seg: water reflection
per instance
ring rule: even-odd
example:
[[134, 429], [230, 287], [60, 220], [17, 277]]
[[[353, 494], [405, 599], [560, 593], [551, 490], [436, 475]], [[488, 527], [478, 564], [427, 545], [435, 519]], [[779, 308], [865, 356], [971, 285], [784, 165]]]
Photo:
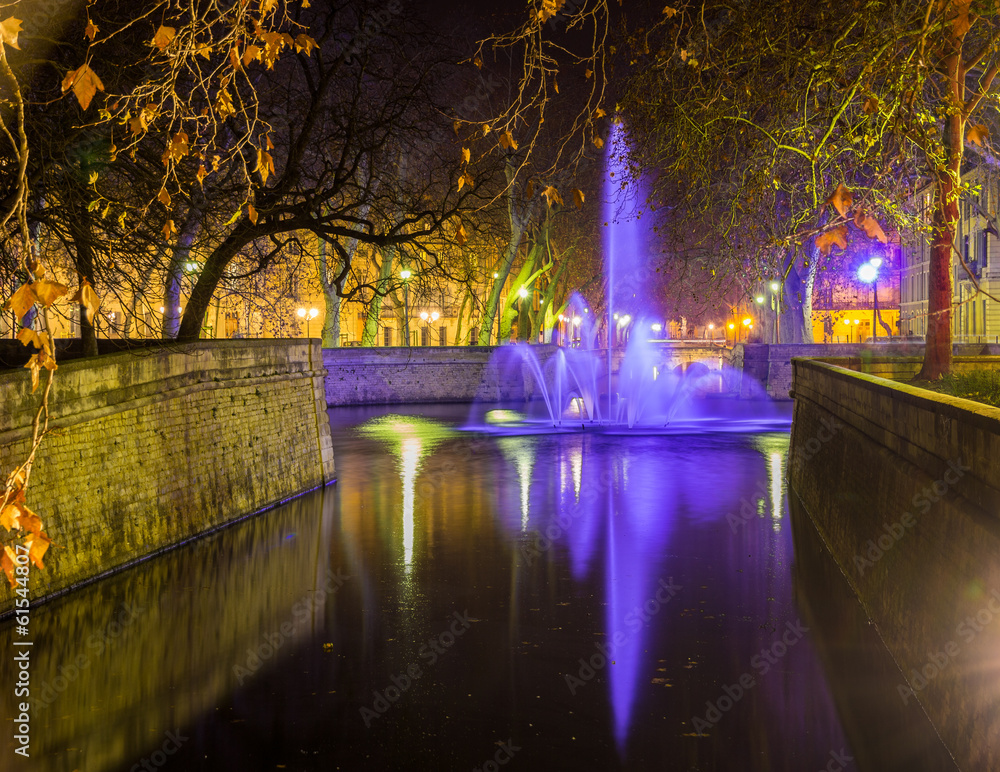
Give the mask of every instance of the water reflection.
[[[166, 770], [480, 769], [508, 739], [520, 748], [515, 765], [525, 769], [801, 770], [826, 768], [832, 750], [850, 749], [810, 631], [763, 674], [751, 663], [802, 615], [792, 591], [792, 529], [775, 527], [784, 521], [786, 435], [636, 437], [578, 434], [485, 438], [457, 433], [426, 417], [347, 412], [335, 430], [339, 483], [333, 487], [33, 611], [36, 683], [50, 685], [127, 602], [145, 609], [35, 716], [32, 767], [49, 772], [127, 770], [162, 745], [167, 730], [188, 738]], [[748, 672], [757, 681], [702, 737], [691, 724]], [[435, 653], [456, 614], [469, 616], [468, 630]], [[0, 646], [11, 652], [11, 627], [0, 628]], [[330, 575], [346, 577], [327, 592]]]

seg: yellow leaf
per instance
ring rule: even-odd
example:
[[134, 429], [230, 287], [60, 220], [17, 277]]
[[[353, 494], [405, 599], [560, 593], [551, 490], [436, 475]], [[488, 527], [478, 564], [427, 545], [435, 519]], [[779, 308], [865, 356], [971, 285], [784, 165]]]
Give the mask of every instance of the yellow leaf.
[[165, 187], [160, 189], [157, 199], [162, 204], [166, 207], [170, 207], [172, 199]]
[[258, 218], [258, 212], [252, 204], [248, 204], [248, 211], [247, 215], [250, 220], [252, 224], [256, 225]]
[[96, 92], [104, 90], [104, 85], [94, 71], [85, 63], [76, 70], [68, 72], [62, 83], [63, 94], [71, 88], [83, 110], [87, 110]]
[[258, 149], [257, 154], [257, 166], [256, 170], [261, 176], [263, 185], [266, 185], [268, 176], [274, 172], [274, 164], [272, 156], [263, 149]]
[[581, 210], [585, 200], [585, 194], [580, 190], [574, 188], [572, 191], [575, 205]]
[[471, 158], [470, 149], [465, 147], [463, 147], [461, 151], [463, 163], [469, 163]]
[[467, 235], [463, 224], [460, 223], [458, 229], [457, 229], [455, 238], [456, 242], [459, 246], [463, 246], [467, 241]]
[[163, 53], [168, 48], [176, 35], [176, 29], [168, 26], [160, 26], [152, 40], [152, 45], [156, 47]]
[[163, 236], [164, 240], [169, 240], [175, 231], [176, 233], [176, 229], [173, 219], [167, 220], [162, 229]]
[[9, 17], [0, 23], [0, 42], [19, 50], [18, 37], [21, 27], [22, 21], [13, 17]]
[[473, 60], [474, 65], [478, 68], [481, 69], [483, 65], [482, 59], [477, 55], [476, 55]]
[[453, 129], [457, 137], [460, 128], [462, 124], [462, 121], [458, 120], [454, 120], [453, 123]]
[[79, 303], [85, 307], [88, 320], [92, 323], [94, 314], [99, 308], [101, 301], [87, 279], [83, 278], [75, 295], [69, 299], [71, 303]]
[[594, 110], [593, 115], [593, 119], [598, 119], [605, 116], [606, 112], [601, 108], [599, 107]]
[[15, 568], [16, 554], [11, 546], [5, 544], [3, 554], [0, 558], [0, 565], [7, 577], [10, 585], [12, 589], [17, 587], [17, 580], [15, 574]]
[[509, 130], [502, 133], [499, 138], [499, 143], [504, 149], [517, 150], [518, 145]]
[[263, 52], [261, 48], [255, 45], [250, 45], [245, 50], [242, 57], [242, 64], [245, 66], [254, 60], [261, 61], [262, 59]]
[[586, 69], [585, 72], [585, 79], [589, 79], [593, 75], [593, 71], [590, 69]]
[[273, 10], [276, 5], [277, 0], [261, 0], [260, 12], [262, 17], [265, 16]]
[[199, 166], [196, 176], [198, 180], [200, 185], [203, 185], [203, 181], [208, 173], [206, 168], [203, 164]]
[[481, 128], [483, 136], [485, 136], [489, 134], [491, 130], [491, 126], [487, 123], [482, 123]]
[[21, 514], [21, 506], [16, 502], [12, 502], [5, 505], [0, 510], [0, 523], [8, 532], [13, 529], [18, 529], [19, 525], [18, 520]]
[[98, 26], [88, 19], [88, 23], [85, 29], [85, 36], [92, 42], [93, 42], [99, 30]]
[[311, 56], [311, 52], [315, 48], [319, 46], [315, 39], [305, 34], [299, 34], [295, 39], [295, 44], [296, 52], [305, 52], [307, 56]]
[[42, 279], [32, 283], [31, 287], [37, 299], [42, 305], [47, 307], [52, 305], [57, 299], [68, 293], [68, 287], [58, 282]]
[[[98, 172], [91, 172], [88, 177], [88, 181], [90, 185], [94, 185], [97, 181], [99, 177]], [[94, 202], [96, 209], [96, 202]]]
[[40, 354], [35, 354], [30, 357], [28, 363], [24, 364], [24, 368], [29, 369], [31, 372], [32, 394], [36, 391], [39, 384], [39, 376], [42, 365], [39, 359]]
[[212, 46], [209, 44], [200, 44], [195, 48], [194, 53], [195, 55], [199, 55], [206, 59], [209, 59], [212, 52]]
[[147, 127], [146, 116], [145, 110], [137, 116], [129, 119], [129, 129], [133, 136], [138, 136], [145, 132]]
[[181, 131], [174, 134], [170, 142], [165, 150], [162, 158], [164, 165], [169, 165], [170, 161], [178, 162], [184, 158], [189, 152], [189, 138], [186, 132]]
[[668, 18], [670, 18], [677, 14], [677, 10], [669, 6], [665, 6], [662, 12], [663, 16], [664, 15]]
[[593, 139], [593, 144], [599, 149], [603, 148], [604, 142], [602, 138], [595, 136]]
[[558, 83], [556, 79], [553, 79], [553, 85], [555, 93], [558, 94], [559, 90]]
[[823, 256], [829, 255], [832, 247], [837, 246], [842, 250], [847, 248], [847, 225], [841, 225], [836, 228], [827, 231], [817, 237], [815, 242], [817, 248]]
[[38, 334], [33, 330], [27, 327], [20, 329], [15, 338], [21, 341], [24, 346], [32, 345], [38, 349], [42, 349], [42, 344]]
[[220, 118], [227, 118], [235, 113], [235, 108], [233, 104], [232, 99], [228, 91], [224, 89], [219, 92], [214, 107]]
[[873, 114], [877, 112], [879, 108], [879, 104], [877, 99], [873, 97], [868, 97], [863, 104], [863, 111], [867, 114]]
[[44, 533], [39, 531], [25, 539], [25, 545], [29, 547], [29, 558], [39, 570], [44, 570], [42, 559], [52, 540]]
[[19, 322], [35, 303], [37, 299], [35, 295], [31, 284], [23, 284], [3, 305], [1, 310], [5, 312], [8, 310], [12, 311]]
[[846, 216], [847, 211], [851, 208], [853, 201], [853, 197], [851, 193], [843, 184], [839, 184], [837, 188], [831, 196], [826, 200], [826, 205], [832, 205], [841, 216]]
[[966, 135], [966, 142], [982, 147], [984, 140], [988, 139], [989, 135], [989, 130], [985, 125], [978, 124], [970, 126]]
[[547, 205], [550, 207], [555, 203], [562, 205], [563, 201], [556, 188], [552, 186], [548, 186], [543, 189], [541, 195], [545, 197], [547, 201]]
[[470, 187], [470, 188], [474, 186], [474, 181], [471, 175], [467, 171], [459, 178], [458, 187], [459, 192], [466, 185]]

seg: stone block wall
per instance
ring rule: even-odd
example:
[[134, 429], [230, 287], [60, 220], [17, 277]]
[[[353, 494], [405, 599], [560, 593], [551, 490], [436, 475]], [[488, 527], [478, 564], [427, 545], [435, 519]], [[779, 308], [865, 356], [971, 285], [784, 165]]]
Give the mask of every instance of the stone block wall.
[[[899, 666], [900, 696], [920, 703], [963, 770], [1000, 768], [1000, 676], [993, 665], [1000, 646], [1000, 526], [1000, 409], [941, 395], [822, 361], [794, 358], [794, 414], [789, 463], [789, 482]], [[967, 619], [990, 619], [976, 631]]]
[[[497, 347], [404, 347], [323, 349], [324, 363], [328, 373], [326, 381], [326, 401], [330, 406], [441, 402], [471, 402], [477, 399], [492, 401], [519, 400], [530, 396], [534, 390], [531, 378], [520, 366], [508, 371], [494, 365], [490, 360]], [[555, 346], [538, 346], [533, 348], [543, 362], [555, 351]]]
[[[325, 399], [322, 360], [318, 341], [261, 340], [201, 342], [66, 362], [56, 371], [50, 402], [49, 432], [35, 460], [27, 502], [39, 515], [55, 544], [45, 556], [46, 570], [31, 570], [31, 597], [50, 596], [334, 479], [334, 461]], [[32, 420], [39, 395], [32, 395], [27, 370], [13, 370], [0, 375], [5, 409], [0, 417], [0, 469], [6, 474], [25, 457], [30, 446]], [[0, 614], [12, 608], [12, 597], [0, 589]]]

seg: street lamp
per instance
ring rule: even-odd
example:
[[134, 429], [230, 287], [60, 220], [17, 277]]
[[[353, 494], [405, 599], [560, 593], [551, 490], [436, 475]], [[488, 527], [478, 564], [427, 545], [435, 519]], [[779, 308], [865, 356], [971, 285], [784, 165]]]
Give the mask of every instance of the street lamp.
[[878, 268], [882, 265], [882, 257], [871, 257], [869, 261], [861, 265], [858, 270], [857, 275], [860, 281], [867, 284], [871, 283], [873, 291], [872, 341], [877, 341], [878, 336], [877, 331], [878, 304], [877, 289]]
[[297, 309], [297, 314], [300, 319], [305, 319], [307, 327], [307, 338], [310, 338], [310, 323], [312, 319], [316, 318], [319, 312], [317, 308], [312, 308], [306, 309], [301, 307]]
[[408, 281], [413, 273], [408, 269], [404, 269], [400, 271], [400, 277], [404, 284], [404, 310], [403, 335], [406, 342], [405, 345], [410, 346], [409, 318], [408, 303]]

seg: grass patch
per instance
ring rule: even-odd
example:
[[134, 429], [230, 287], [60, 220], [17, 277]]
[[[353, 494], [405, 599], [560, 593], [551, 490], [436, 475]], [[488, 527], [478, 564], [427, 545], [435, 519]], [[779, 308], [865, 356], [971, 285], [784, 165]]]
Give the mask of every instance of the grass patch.
[[1000, 371], [988, 370], [976, 370], [970, 372], [946, 375], [937, 381], [914, 381], [913, 385], [940, 393], [970, 400], [995, 407], [1000, 407]]

